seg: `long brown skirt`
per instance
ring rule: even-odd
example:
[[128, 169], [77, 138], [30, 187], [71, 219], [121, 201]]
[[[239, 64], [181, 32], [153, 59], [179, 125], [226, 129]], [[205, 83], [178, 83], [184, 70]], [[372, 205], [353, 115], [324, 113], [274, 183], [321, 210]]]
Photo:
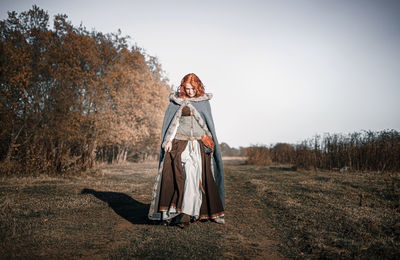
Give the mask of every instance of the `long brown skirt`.
[[[181, 210], [185, 178], [181, 158], [181, 153], [185, 150], [188, 140], [180, 140], [174, 139], [172, 142], [172, 150], [165, 154], [160, 191], [158, 212], [165, 212], [172, 208], [176, 208], [177, 212], [181, 214]], [[201, 140], [198, 140], [201, 152], [202, 168], [202, 202], [200, 210], [200, 219], [213, 219], [224, 215], [224, 211], [220, 196], [212, 174], [211, 166], [211, 153], [207, 154], [205, 151], [204, 145]]]

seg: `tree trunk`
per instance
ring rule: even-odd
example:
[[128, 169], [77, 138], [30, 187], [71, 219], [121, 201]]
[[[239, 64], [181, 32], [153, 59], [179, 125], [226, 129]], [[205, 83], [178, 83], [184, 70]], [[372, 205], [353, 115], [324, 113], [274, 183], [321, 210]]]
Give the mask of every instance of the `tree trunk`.
[[5, 157], [5, 162], [9, 162], [11, 159], [12, 154], [15, 148], [17, 147], [16, 142], [24, 126], [22, 126], [18, 132], [19, 133], [15, 133], [14, 131], [14, 127], [13, 125], [10, 141], [10, 143], [8, 147], [6, 158]]
[[125, 149], [124, 151], [123, 160], [125, 162], [127, 158], [128, 150], [129, 149]]

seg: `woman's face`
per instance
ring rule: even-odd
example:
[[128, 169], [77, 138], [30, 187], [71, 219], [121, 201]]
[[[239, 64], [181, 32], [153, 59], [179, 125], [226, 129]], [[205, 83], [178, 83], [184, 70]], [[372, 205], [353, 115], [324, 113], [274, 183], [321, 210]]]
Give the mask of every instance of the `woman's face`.
[[190, 98], [195, 97], [196, 93], [195, 89], [193, 87], [190, 83], [187, 83], [184, 87], [186, 93]]

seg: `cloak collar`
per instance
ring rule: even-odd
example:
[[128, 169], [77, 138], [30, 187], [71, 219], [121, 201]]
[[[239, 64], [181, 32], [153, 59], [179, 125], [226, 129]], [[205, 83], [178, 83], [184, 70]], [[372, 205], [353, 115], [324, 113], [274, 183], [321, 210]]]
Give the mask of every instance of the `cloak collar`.
[[180, 105], [185, 104], [187, 104], [191, 102], [197, 102], [202, 101], [209, 100], [213, 97], [212, 93], [206, 93], [203, 95], [198, 97], [188, 98], [182, 98], [178, 96], [179, 94], [179, 92], [171, 92], [170, 95], [170, 100]]

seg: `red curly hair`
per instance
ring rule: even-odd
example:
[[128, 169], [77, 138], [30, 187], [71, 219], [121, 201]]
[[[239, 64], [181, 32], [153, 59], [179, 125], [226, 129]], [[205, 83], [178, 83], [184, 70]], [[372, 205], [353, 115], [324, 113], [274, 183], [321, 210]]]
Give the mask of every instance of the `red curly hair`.
[[190, 83], [193, 87], [196, 93], [195, 97], [198, 97], [204, 95], [205, 91], [204, 90], [204, 86], [200, 79], [199, 80], [198, 76], [193, 73], [188, 73], [190, 74], [185, 75], [181, 81], [179, 95], [179, 97], [183, 98], [187, 98], [189, 97], [186, 92], [185, 89], [185, 85], [188, 83]]

